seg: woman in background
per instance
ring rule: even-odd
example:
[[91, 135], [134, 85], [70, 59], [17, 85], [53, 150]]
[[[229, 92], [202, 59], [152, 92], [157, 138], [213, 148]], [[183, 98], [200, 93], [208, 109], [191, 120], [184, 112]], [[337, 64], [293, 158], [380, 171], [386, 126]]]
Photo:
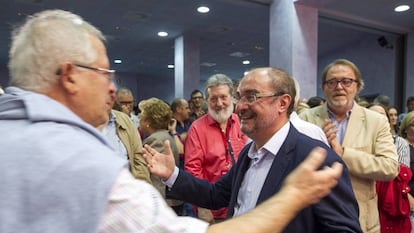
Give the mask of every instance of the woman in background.
[[[169, 105], [165, 102], [157, 98], [152, 98], [141, 101], [138, 106], [141, 112], [139, 116], [139, 121], [140, 129], [145, 136], [143, 141], [143, 145], [147, 144], [156, 150], [161, 153], [165, 153], [164, 148], [164, 141], [169, 140], [176, 164], [178, 167], [179, 155], [177, 147], [173, 138], [168, 131], [168, 125], [172, 119], [173, 114]], [[152, 174], [150, 176], [152, 183], [165, 199], [165, 185], [161, 182], [161, 178]], [[169, 206], [179, 215], [183, 215], [183, 202], [171, 199], [166, 199]]]
[[[377, 181], [376, 186], [378, 197], [378, 206], [381, 229], [381, 233], [410, 233], [412, 228], [410, 218], [410, 204], [408, 194], [410, 189], [408, 184], [412, 176], [412, 172], [410, 168], [410, 161], [409, 146], [405, 139], [394, 134], [393, 137], [394, 143], [396, 147], [400, 169], [398, 176], [390, 181]], [[380, 104], [371, 104], [366, 107], [387, 117], [388, 117], [386, 108]], [[393, 131], [389, 117], [388, 119], [391, 127], [391, 131]]]
[[[412, 111], [405, 116], [401, 122], [399, 131], [399, 135], [407, 140], [410, 150], [410, 160], [411, 158], [410, 167], [412, 172], [414, 173], [414, 111]], [[414, 197], [413, 199], [414, 193], [414, 179], [411, 179], [409, 183], [410, 191], [409, 195], [408, 195], [410, 203], [411, 215], [411, 220], [413, 227], [414, 225]], [[414, 232], [413, 230], [412, 233]]]
[[399, 129], [398, 122], [398, 111], [396, 107], [392, 106], [390, 107], [389, 107], [387, 112], [390, 123], [392, 134], [393, 136], [398, 134]]

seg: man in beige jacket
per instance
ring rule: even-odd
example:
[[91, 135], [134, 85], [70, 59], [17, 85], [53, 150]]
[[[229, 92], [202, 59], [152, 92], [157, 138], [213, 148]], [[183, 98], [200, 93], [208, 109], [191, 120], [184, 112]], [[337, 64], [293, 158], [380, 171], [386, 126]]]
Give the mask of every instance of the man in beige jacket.
[[327, 66], [323, 72], [322, 77], [322, 89], [327, 100], [326, 104], [301, 112], [300, 117], [305, 120], [320, 126], [326, 134], [329, 143], [331, 147], [344, 161], [348, 167], [350, 173], [352, 185], [357, 199], [360, 211], [359, 219], [362, 228], [365, 233], [380, 233], [379, 218], [377, 204], [377, 197], [375, 189], [375, 181], [379, 180], [383, 181], [393, 179], [398, 173], [398, 163], [395, 148], [387, 119], [380, 115], [360, 106], [355, 102], [355, 98], [362, 89], [364, 84], [359, 71], [356, 65], [349, 61], [344, 59], [338, 59]]
[[[149, 171], [146, 163], [142, 155], [142, 141], [137, 129], [132, 121], [127, 114], [113, 109], [108, 112], [109, 116], [108, 121], [104, 124], [99, 126], [98, 128], [104, 135], [110, 144], [120, 157], [124, 158], [129, 160], [129, 167], [132, 174], [136, 179], [140, 179], [152, 184], [150, 177]], [[113, 106], [116, 98], [112, 93], [111, 98], [111, 102]]]

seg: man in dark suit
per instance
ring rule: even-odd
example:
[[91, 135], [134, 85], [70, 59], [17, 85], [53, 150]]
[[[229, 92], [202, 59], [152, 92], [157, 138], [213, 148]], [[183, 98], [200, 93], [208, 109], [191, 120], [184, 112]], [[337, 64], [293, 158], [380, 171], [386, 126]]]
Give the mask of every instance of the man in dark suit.
[[[300, 164], [315, 147], [323, 147], [327, 152], [327, 156], [322, 166], [328, 166], [335, 162], [343, 163], [339, 156], [324, 144], [300, 133], [289, 123], [289, 116], [293, 109], [296, 92], [293, 79], [283, 70], [271, 68], [259, 68], [251, 71], [242, 79], [235, 96], [236, 110], [239, 115], [242, 131], [253, 141], [242, 150], [238, 161], [227, 174], [214, 184], [199, 180], [184, 172], [170, 166], [165, 166], [171, 171], [164, 171], [164, 177], [169, 188], [169, 196], [174, 198], [181, 199], [200, 206], [213, 209], [228, 206], [228, 217], [238, 216], [251, 210], [280, 190], [287, 175]], [[362, 232], [358, 220], [358, 206], [351, 185], [347, 168], [344, 166], [343, 175], [338, 179], [338, 184], [331, 193], [319, 202], [300, 211], [285, 229], [284, 232], [294, 233], [299, 232]], [[160, 170], [152, 169], [152, 162], [148, 160], [151, 172], [157, 172]]]

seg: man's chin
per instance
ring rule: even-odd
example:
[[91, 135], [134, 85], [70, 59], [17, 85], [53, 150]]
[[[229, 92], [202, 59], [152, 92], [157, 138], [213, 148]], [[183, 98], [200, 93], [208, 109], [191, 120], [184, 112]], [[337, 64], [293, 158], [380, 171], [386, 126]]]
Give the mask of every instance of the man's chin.
[[252, 135], [253, 131], [254, 130], [250, 127], [245, 126], [247, 125], [242, 126], [244, 125], [241, 125], [241, 129], [242, 133], [249, 137]]

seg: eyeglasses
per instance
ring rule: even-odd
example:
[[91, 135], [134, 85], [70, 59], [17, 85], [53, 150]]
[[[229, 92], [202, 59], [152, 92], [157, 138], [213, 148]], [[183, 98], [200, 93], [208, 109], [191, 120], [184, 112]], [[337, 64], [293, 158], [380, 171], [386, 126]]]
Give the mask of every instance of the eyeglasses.
[[119, 104], [122, 105], [131, 105], [135, 102], [131, 101], [119, 101]]
[[92, 67], [84, 65], [78, 64], [73, 64], [78, 67], [95, 71], [105, 76], [106, 79], [110, 82], [112, 82], [114, 78], [115, 74], [116, 71], [114, 70], [102, 68], [96, 67]]
[[237, 104], [244, 101], [245, 102], [248, 104], [252, 104], [258, 100], [258, 99], [268, 97], [277, 97], [282, 95], [285, 93], [278, 92], [277, 93], [271, 94], [253, 93], [244, 95], [240, 95], [240, 93], [236, 93], [233, 97], [233, 101], [236, 105]]
[[354, 81], [355, 82], [358, 83], [358, 81], [354, 79], [348, 78], [342, 78], [344, 79], [336, 80], [338, 79], [333, 79], [325, 81], [324, 80], [324, 84], [326, 84], [328, 88], [333, 89], [335, 89], [338, 85], [340, 82], [343, 87], [350, 87]]
[[[88, 69], [98, 72], [104, 75], [106, 79], [110, 82], [112, 82], [114, 78], [115, 74], [116, 71], [114, 70], [107, 69], [103, 68], [93, 67], [88, 66], [79, 64], [73, 64], [76, 66], [81, 68]], [[57, 75], [61, 75], [61, 69], [59, 69], [54, 73]]]

